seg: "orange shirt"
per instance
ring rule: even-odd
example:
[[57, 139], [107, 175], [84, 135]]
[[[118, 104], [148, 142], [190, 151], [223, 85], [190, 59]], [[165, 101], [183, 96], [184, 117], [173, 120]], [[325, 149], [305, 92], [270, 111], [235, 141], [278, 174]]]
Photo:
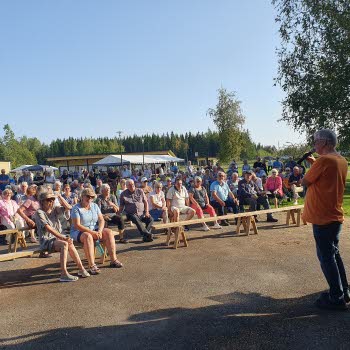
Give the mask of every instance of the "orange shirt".
[[344, 221], [343, 209], [342, 206], [348, 167], [346, 159], [339, 155], [335, 154], [327, 154], [319, 157], [314, 163], [311, 168], [304, 177], [310, 184], [307, 189], [304, 207], [303, 219], [308, 222], [319, 225], [325, 225], [335, 221], [340, 222]]

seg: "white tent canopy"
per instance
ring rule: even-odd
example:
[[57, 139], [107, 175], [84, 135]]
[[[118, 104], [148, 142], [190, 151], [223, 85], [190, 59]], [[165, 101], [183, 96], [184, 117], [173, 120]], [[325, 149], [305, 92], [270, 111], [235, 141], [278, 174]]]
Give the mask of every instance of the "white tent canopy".
[[33, 165], [22, 165], [16, 168], [11, 170], [11, 172], [20, 172], [24, 170], [24, 169], [29, 167]]
[[120, 155], [110, 155], [92, 164], [98, 166], [118, 166], [126, 164], [158, 164], [174, 162], [184, 162], [184, 159], [179, 158], [168, 155], [152, 155], [149, 154], [145, 155], [130, 155], [126, 155], [121, 157]]

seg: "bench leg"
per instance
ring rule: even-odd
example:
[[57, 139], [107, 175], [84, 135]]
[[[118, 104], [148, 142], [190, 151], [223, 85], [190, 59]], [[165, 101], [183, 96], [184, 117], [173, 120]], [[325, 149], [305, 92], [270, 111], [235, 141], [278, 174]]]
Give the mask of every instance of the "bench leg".
[[169, 246], [170, 244], [171, 235], [172, 233], [171, 228], [168, 228], [167, 230], [166, 245]]
[[249, 235], [251, 222], [252, 221], [252, 217], [250, 216], [249, 215], [246, 219], [246, 225], [245, 232], [247, 236]]
[[[107, 258], [108, 254], [106, 246], [103, 242], [100, 242], [100, 243], [102, 247], [104, 252], [103, 253], [102, 255], [101, 253], [100, 260], [100, 264], [104, 264], [104, 263]], [[97, 248], [95, 245], [94, 255], [95, 253], [95, 259], [97, 256]]]
[[258, 234], [257, 226], [256, 223], [255, 218], [253, 215], [251, 218], [251, 222], [254, 233], [254, 234]]
[[240, 216], [237, 221], [236, 230], [236, 234], [239, 234], [240, 232], [240, 227], [242, 223], [242, 219]]
[[286, 225], [289, 226], [290, 222], [290, 211], [287, 211], [286, 220]]
[[177, 227], [175, 233], [174, 243], [174, 247], [172, 248], [177, 249], [179, 241], [179, 239], [180, 227]]
[[295, 212], [297, 212], [297, 218], [296, 225], [298, 228], [301, 224], [301, 209], [299, 209]]
[[20, 245], [23, 248], [21, 249], [26, 249], [27, 247], [24, 235], [24, 233], [25, 232], [21, 231], [19, 233], [18, 241]]
[[183, 227], [180, 228], [181, 232], [180, 231], [184, 245], [184, 247], [188, 247], [188, 243], [187, 239], [186, 234]]

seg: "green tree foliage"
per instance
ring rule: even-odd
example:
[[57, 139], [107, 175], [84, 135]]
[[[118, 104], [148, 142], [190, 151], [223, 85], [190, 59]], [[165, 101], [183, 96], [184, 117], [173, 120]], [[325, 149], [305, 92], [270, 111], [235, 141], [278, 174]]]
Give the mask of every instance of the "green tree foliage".
[[[128, 153], [136, 152], [140, 153], [144, 150], [148, 152], [171, 150], [179, 157], [184, 159], [195, 160], [195, 153], [198, 152], [199, 157], [213, 157], [217, 158], [222, 142], [219, 132], [210, 130], [203, 132], [180, 134], [176, 134], [173, 132], [159, 135], [155, 134], [139, 136], [135, 135], [125, 137], [120, 140], [116, 138], [79, 138], [57, 139], [48, 144], [41, 143], [39, 139], [23, 136], [17, 139], [9, 125], [4, 125], [4, 136], [0, 138], [0, 160], [4, 160], [11, 161], [13, 167], [25, 164], [46, 164], [48, 157], [100, 154], [118, 154], [120, 151]], [[262, 152], [263, 148], [265, 147], [266, 154], [274, 148], [270, 146], [255, 145], [251, 139], [249, 132], [246, 130], [241, 132], [240, 136], [244, 145], [241, 149], [240, 154], [234, 159], [244, 158], [251, 159]], [[143, 138], [144, 144], [141, 143]]]
[[248, 159], [253, 159], [256, 157], [257, 153], [256, 145], [252, 142], [250, 134], [248, 130], [246, 130], [242, 132], [242, 142], [244, 146], [242, 149], [240, 157], [241, 159], [245, 159], [250, 160]]
[[34, 153], [30, 150], [29, 145], [28, 139], [26, 138], [19, 140], [16, 139], [14, 133], [11, 128], [7, 123], [3, 128], [4, 132], [4, 137], [0, 140], [1, 148], [1, 155], [3, 160], [11, 162], [11, 166], [14, 167], [25, 164], [35, 164], [37, 161]]
[[343, 146], [350, 145], [350, 83], [350, 0], [272, 0], [278, 14], [276, 20], [280, 25], [279, 29], [281, 40], [281, 46], [278, 51], [279, 63], [279, 69], [276, 81], [280, 84], [286, 95], [283, 101], [283, 112], [282, 119], [286, 121], [297, 130], [305, 131], [309, 137], [319, 128], [328, 127], [337, 131]]
[[292, 157], [297, 160], [298, 159], [305, 153], [309, 151], [310, 150], [310, 146], [306, 144], [298, 144], [300, 143], [295, 144], [290, 142], [288, 142], [279, 149], [277, 153], [278, 156], [288, 156]]
[[239, 158], [243, 146], [242, 129], [245, 120], [240, 107], [241, 102], [236, 97], [234, 92], [227, 92], [226, 89], [222, 88], [218, 90], [218, 101], [215, 109], [210, 108], [207, 113], [213, 120], [219, 132], [220, 144], [218, 156], [221, 162], [225, 163], [233, 159]]

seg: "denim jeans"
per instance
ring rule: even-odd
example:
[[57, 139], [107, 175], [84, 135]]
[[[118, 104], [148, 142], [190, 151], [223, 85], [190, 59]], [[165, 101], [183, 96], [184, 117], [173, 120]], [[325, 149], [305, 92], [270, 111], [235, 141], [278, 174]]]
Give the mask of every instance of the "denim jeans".
[[237, 205], [231, 198], [232, 197], [228, 197], [225, 202], [225, 206], [223, 207], [216, 201], [214, 200], [209, 203], [213, 206], [213, 207], [218, 209], [218, 216], [222, 216], [225, 215], [224, 210], [224, 208], [226, 207], [228, 210], [229, 212], [231, 207], [232, 212], [236, 214], [237, 213], [239, 212], [239, 209]]
[[317, 225], [313, 224], [313, 231], [316, 244], [318, 258], [320, 262], [321, 268], [330, 288], [330, 298], [336, 300], [343, 296], [343, 291], [348, 288], [348, 283], [344, 266], [339, 250], [339, 240], [342, 224], [339, 222], [332, 222], [331, 224], [323, 225]]

